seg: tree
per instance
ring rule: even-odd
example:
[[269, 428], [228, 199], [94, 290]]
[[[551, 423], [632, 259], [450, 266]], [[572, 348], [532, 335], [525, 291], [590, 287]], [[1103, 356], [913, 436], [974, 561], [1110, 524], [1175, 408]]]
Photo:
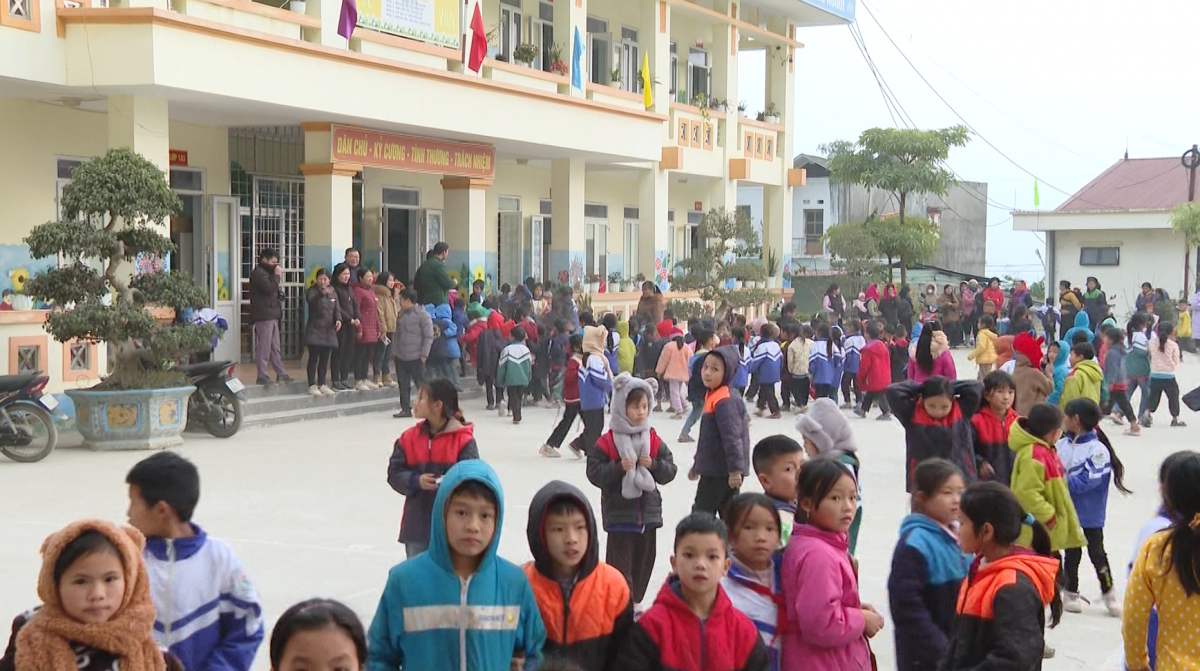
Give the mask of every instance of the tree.
[[[1184, 273], [1183, 298], [1187, 299], [1189, 292], [1189, 282], [1191, 278], [1190, 257], [1191, 250], [1200, 245], [1200, 204], [1192, 202], [1178, 204], [1171, 213], [1171, 224], [1174, 231], [1184, 237], [1185, 246], [1184, 255]], [[1198, 290], [1200, 288], [1200, 274], [1196, 282]], [[1200, 266], [1196, 271], [1200, 273]]]
[[[675, 269], [682, 272], [672, 278], [672, 287], [684, 291], [698, 291], [702, 299], [713, 303], [719, 314], [730, 308], [740, 308], [769, 300], [769, 295], [763, 290], [726, 288], [727, 280], [765, 280], [765, 270], [761, 262], [761, 246], [759, 237], [748, 216], [735, 210], [713, 208], [708, 211], [698, 226], [695, 234], [699, 243], [692, 256], [676, 263]], [[727, 264], [726, 259], [731, 253], [735, 261]]]
[[825, 246], [830, 256], [830, 263], [833, 268], [845, 274], [852, 284], [858, 286], [865, 285], [870, 278], [881, 275], [882, 267], [878, 260], [881, 254], [871, 230], [871, 221], [863, 222], [838, 224], [827, 229], [823, 237]]
[[[931, 193], [944, 196], [949, 186], [954, 183], [954, 175], [946, 166], [950, 148], [965, 146], [969, 139], [969, 131], [964, 125], [935, 130], [874, 128], [864, 131], [856, 142], [839, 141], [823, 146], [822, 150], [829, 156], [828, 165], [833, 181], [881, 189], [894, 195], [898, 202], [899, 227], [903, 229], [906, 223], [905, 211], [909, 194]], [[906, 258], [901, 255], [901, 283], [906, 282]]]
[[[127, 280], [121, 265], [142, 255], [164, 256], [176, 248], [157, 228], [182, 206], [159, 167], [129, 149], [114, 149], [77, 167], [61, 201], [63, 219], [35, 226], [25, 240], [34, 258], [61, 258], [69, 262], [37, 274], [27, 283], [28, 294], [55, 305], [46, 322], [46, 329], [57, 342], [79, 341], [108, 342], [115, 359], [114, 371], [97, 387], [110, 390], [160, 388], [183, 385], [184, 376], [168, 369], [169, 361], [208, 347], [217, 330], [210, 325], [158, 324], [146, 304], [182, 309], [205, 306], [208, 296], [185, 273], [150, 272]], [[100, 271], [85, 260], [99, 260]]]
[[936, 223], [926, 218], [909, 219], [902, 222], [898, 217], [872, 218], [867, 221], [868, 231], [874, 240], [879, 254], [887, 259], [888, 277], [891, 282], [893, 260], [901, 261], [901, 284], [906, 283], [906, 269], [911, 265], [929, 262], [937, 252], [941, 230]]

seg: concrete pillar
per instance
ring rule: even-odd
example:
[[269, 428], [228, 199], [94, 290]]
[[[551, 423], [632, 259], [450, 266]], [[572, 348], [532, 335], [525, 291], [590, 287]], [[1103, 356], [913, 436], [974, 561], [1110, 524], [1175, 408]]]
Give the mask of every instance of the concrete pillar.
[[446, 262], [448, 270], [456, 270], [461, 274], [463, 264], [468, 268], [468, 277], [460, 278], [460, 291], [464, 296], [469, 292], [470, 282], [480, 270], [485, 275], [497, 276], [497, 251], [488, 249], [487, 240], [486, 190], [493, 180], [461, 177], [446, 177], [441, 180], [444, 194], [443, 219], [444, 240], [451, 246]]
[[[574, 59], [575, 32], [577, 27], [581, 41], [581, 48], [585, 54], [580, 59], [583, 67], [580, 78], [584, 88], [578, 90], [568, 85], [559, 92], [577, 97], [586, 97], [586, 87], [589, 78], [587, 72], [587, 42], [588, 36], [586, 23], [587, 13], [587, 0], [560, 0], [553, 4], [553, 28], [555, 41], [563, 45], [563, 58], [568, 67], [568, 80], [572, 79], [570, 74], [577, 65]], [[469, 23], [470, 14], [467, 19]]]
[[[647, 56], [652, 81], [652, 106], [649, 110], [660, 114], [669, 115], [671, 99], [670, 92], [670, 19], [671, 13], [670, 6], [663, 0], [641, 1], [641, 12], [639, 26], [639, 46]], [[663, 141], [669, 137], [668, 125], [664, 123]], [[657, 84], [653, 83], [654, 78], [658, 80]]]
[[585, 266], [586, 236], [584, 225], [585, 165], [583, 160], [578, 158], [553, 159], [551, 169], [551, 212], [552, 219], [550, 265], [551, 279], [557, 283], [559, 271], [566, 270], [571, 284], [582, 283]]
[[668, 260], [671, 250], [670, 230], [667, 219], [669, 184], [667, 171], [659, 169], [658, 164], [654, 164], [650, 169], [642, 172], [639, 187], [639, 232], [637, 272], [644, 274], [647, 279], [655, 282], [665, 291], [669, 275]]
[[[782, 187], [764, 189], [764, 213], [776, 212], [780, 218], [774, 220], [778, 224], [772, 234], [772, 246], [778, 246], [780, 258], [780, 270], [783, 275], [782, 288], [790, 287], [790, 272], [792, 264], [792, 188], [788, 187], [787, 171], [792, 165], [792, 149], [795, 130], [794, 111], [795, 90], [794, 79], [796, 54], [793, 47], [782, 47], [779, 51], [770, 48], [766, 57], [765, 100], [767, 105], [774, 104], [780, 115], [780, 124], [785, 128], [778, 136], [776, 144], [777, 154], [782, 160]], [[785, 19], [772, 19], [767, 22], [767, 30], [794, 39], [794, 23]], [[767, 244], [767, 224], [764, 216], [764, 245]]]
[[311, 0], [305, 3], [305, 15], [319, 19], [321, 23], [319, 28], [303, 28], [302, 33], [305, 41], [339, 49], [349, 49], [349, 41], [337, 33], [342, 5], [342, 0]]
[[[720, 101], [727, 101], [729, 111], [726, 121], [719, 124], [717, 140], [724, 153], [724, 163], [727, 169], [729, 158], [737, 156], [729, 151], [730, 144], [735, 151], [737, 147], [736, 127], [737, 107], [739, 102], [738, 75], [738, 33], [735, 27], [716, 23], [713, 27], [713, 42], [711, 50], [712, 62], [712, 97]], [[714, 10], [736, 19], [741, 12], [741, 2], [726, 0], [714, 0]]]
[[763, 188], [763, 209], [762, 232], [763, 258], [765, 266], [770, 250], [774, 252], [780, 263], [775, 277], [781, 277], [785, 258], [790, 262], [792, 248], [793, 190], [785, 181], [783, 186], [769, 186]]
[[332, 270], [334, 265], [343, 261], [345, 249], [353, 245], [353, 177], [364, 168], [357, 164], [336, 163], [332, 161], [330, 124], [301, 124], [305, 132], [305, 161], [300, 168], [305, 178], [304, 229], [304, 248], [305, 276], [309, 278], [316, 267]]

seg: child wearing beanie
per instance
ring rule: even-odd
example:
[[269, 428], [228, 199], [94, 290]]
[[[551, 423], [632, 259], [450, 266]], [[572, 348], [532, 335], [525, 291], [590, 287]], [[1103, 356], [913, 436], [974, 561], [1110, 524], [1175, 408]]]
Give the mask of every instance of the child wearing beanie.
[[849, 470], [858, 487], [859, 501], [854, 519], [848, 531], [850, 553], [855, 552], [857, 538], [863, 515], [863, 501], [861, 483], [859, 475], [861, 465], [857, 453], [857, 448], [853, 431], [847, 418], [838, 407], [834, 400], [827, 398], [818, 398], [810, 404], [807, 413], [799, 417], [796, 422], [796, 428], [802, 436], [805, 450], [809, 459], [824, 456], [837, 459]]

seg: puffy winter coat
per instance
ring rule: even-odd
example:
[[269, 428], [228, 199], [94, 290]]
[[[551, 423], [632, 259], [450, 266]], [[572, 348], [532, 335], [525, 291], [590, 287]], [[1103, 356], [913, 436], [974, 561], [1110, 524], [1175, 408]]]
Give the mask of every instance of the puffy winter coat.
[[440, 433], [431, 434], [428, 422], [422, 421], [404, 431], [394, 444], [388, 467], [387, 479], [390, 486], [406, 498], [400, 525], [399, 543], [428, 542], [430, 537], [430, 517], [437, 491], [423, 490], [419, 484], [420, 475], [427, 474], [442, 476], [459, 461], [479, 458], [478, 448], [473, 435], [473, 425], [450, 420]]
[[689, 363], [691, 353], [687, 345], [679, 345], [673, 340], [668, 340], [663, 347], [656, 366], [656, 372], [663, 380], [687, 382], [690, 378]]
[[[1026, 419], [1021, 418], [1010, 427], [1009, 446], [1015, 453], [1011, 484], [1012, 490], [1026, 511], [1047, 528], [1050, 536], [1052, 550], [1056, 552], [1066, 549], [1083, 547], [1085, 540], [1065, 478], [1065, 469], [1055, 449], [1029, 433], [1025, 428]], [[1029, 548], [1033, 532], [1028, 526], [1024, 526], [1017, 544]]]
[[892, 412], [905, 428], [906, 456], [906, 491], [912, 492], [912, 478], [919, 463], [930, 458], [944, 458], [957, 465], [969, 483], [977, 478], [976, 461], [971, 418], [979, 410], [982, 397], [982, 385], [977, 381], [955, 381], [950, 384], [955, 398], [949, 415], [936, 420], [926, 412], [919, 393], [919, 385], [911, 381], [890, 385], [885, 392]]
[[[649, 528], [659, 528], [663, 526], [662, 493], [657, 489], [645, 492], [638, 498], [627, 499], [621, 493], [624, 470], [621, 465], [621, 458], [616, 448], [612, 432], [608, 431], [597, 441], [595, 450], [588, 450], [586, 475], [589, 481], [601, 490], [601, 509], [603, 525], [606, 531], [618, 526], [645, 526]], [[652, 464], [648, 470], [658, 485], [665, 485], [673, 481], [677, 473], [677, 466], [670, 451], [655, 431], [651, 428], [649, 454]]]
[[872, 340], [867, 343], [860, 353], [860, 363], [857, 378], [859, 388], [864, 392], [883, 392], [891, 383], [890, 354], [885, 344], [878, 340]]
[[752, 350], [747, 367], [748, 374], [756, 376], [760, 385], [773, 385], [779, 382], [781, 377], [782, 353], [778, 342], [774, 340], [762, 340]]
[[274, 271], [263, 264], [259, 264], [251, 271], [249, 283], [250, 322], [280, 320], [282, 313], [282, 306], [279, 295], [280, 278]]
[[352, 285], [352, 289], [360, 317], [360, 324], [356, 339], [358, 343], [372, 344], [380, 340], [380, 327], [377, 309], [377, 299], [372, 285], [356, 284]]
[[1103, 384], [1103, 374], [1100, 368], [1093, 359], [1085, 359], [1075, 364], [1065, 381], [1058, 401], [1059, 407], [1065, 407], [1068, 402], [1077, 398], [1089, 398], [1098, 404], [1100, 403], [1101, 388]]
[[1099, 439], [1095, 430], [1081, 435], [1066, 435], [1057, 442], [1056, 448], [1065, 469], [1068, 488], [1082, 528], [1087, 529], [1102, 529], [1105, 525], [1108, 496], [1113, 474], [1112, 463], [1109, 451]]
[[982, 407], [970, 420], [974, 435], [974, 444], [977, 462], [981, 465], [985, 462], [992, 467], [994, 474], [990, 479], [1008, 485], [1011, 480], [1012, 466], [1015, 456], [1008, 446], [1008, 438], [1011, 426], [1019, 416], [1010, 408], [1003, 419], [999, 418], [987, 407]]
[[381, 333], [386, 334], [391, 334], [395, 331], [398, 309], [394, 293], [384, 285], [374, 284], [373, 288], [376, 298], [376, 306], [378, 321]]
[[824, 385], [835, 386], [839, 384], [842, 376], [843, 360], [843, 353], [841, 347], [835, 343], [831, 347], [829, 341], [820, 339], [812, 341], [810, 350], [809, 373], [813, 386]]
[[703, 476], [726, 476], [737, 471], [748, 476], [750, 459], [749, 418], [744, 401], [731, 393], [729, 385], [736, 373], [738, 358], [736, 350], [730, 346], [714, 349], [724, 360], [725, 368], [722, 386], [708, 391], [705, 396], [695, 458], [695, 469]]
[[310, 346], [338, 348], [336, 324], [340, 317], [337, 295], [332, 289], [322, 290], [318, 287], [314, 286], [309, 288], [306, 294], [308, 313], [305, 329], [305, 344]]
[[955, 608], [960, 587], [969, 567], [968, 557], [962, 553], [954, 536], [943, 526], [926, 516], [914, 513], [901, 522], [899, 540], [894, 551], [887, 587], [897, 656], [896, 667], [898, 671], [933, 671], [947, 649], [956, 620]]

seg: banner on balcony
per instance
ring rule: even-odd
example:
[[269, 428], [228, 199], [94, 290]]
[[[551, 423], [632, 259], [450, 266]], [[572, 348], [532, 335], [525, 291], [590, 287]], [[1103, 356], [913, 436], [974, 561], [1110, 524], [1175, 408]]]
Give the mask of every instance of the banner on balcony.
[[358, 26], [458, 49], [461, 41], [459, 0], [357, 0]]
[[335, 125], [331, 129], [331, 156], [335, 163], [360, 164], [366, 166], [416, 172], [489, 179], [495, 175], [495, 151], [493, 145], [481, 143], [470, 143], [396, 134]]

